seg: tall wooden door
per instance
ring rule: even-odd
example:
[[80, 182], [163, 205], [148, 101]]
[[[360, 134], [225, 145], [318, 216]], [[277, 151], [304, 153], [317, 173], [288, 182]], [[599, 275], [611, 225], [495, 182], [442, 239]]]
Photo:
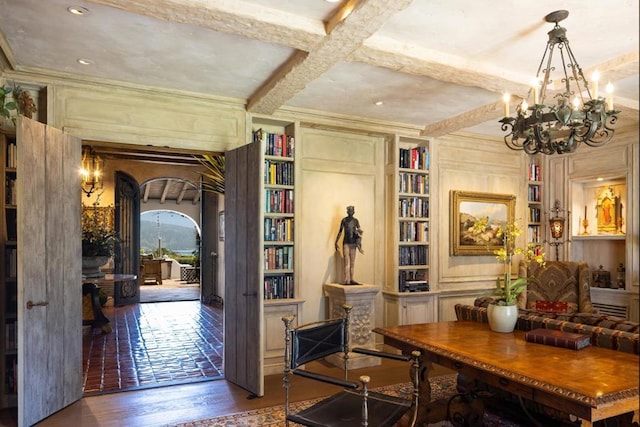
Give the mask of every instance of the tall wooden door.
[[29, 119], [19, 118], [17, 131], [18, 181], [17, 193], [18, 219], [18, 344], [18, 426], [30, 426], [74, 402], [82, 397], [82, 347], [81, 208], [80, 180], [78, 175], [81, 153], [81, 143], [78, 139]]
[[213, 304], [217, 302], [220, 294], [217, 281], [218, 261], [217, 247], [218, 237], [218, 195], [209, 191], [201, 190], [201, 216], [200, 220], [201, 230], [200, 263], [200, 277], [201, 301], [207, 304]]
[[225, 378], [257, 396], [264, 395], [264, 374], [262, 329], [263, 321], [262, 284], [259, 266], [261, 237], [260, 232], [260, 170], [259, 145], [250, 144], [225, 153], [225, 300], [224, 304], [225, 346]]
[[[116, 172], [115, 181], [115, 228], [120, 240], [114, 255], [114, 272], [121, 274], [140, 274], [140, 194], [139, 185], [133, 177], [123, 172]], [[139, 280], [132, 280], [127, 282], [118, 283], [114, 290], [114, 305], [121, 306], [140, 302]]]

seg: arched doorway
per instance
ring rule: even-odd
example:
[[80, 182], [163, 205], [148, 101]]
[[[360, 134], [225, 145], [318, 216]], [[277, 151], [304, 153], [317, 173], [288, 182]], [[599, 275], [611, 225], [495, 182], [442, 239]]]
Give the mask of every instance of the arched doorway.
[[[164, 209], [156, 209], [140, 213], [140, 242], [141, 272], [140, 303], [200, 300], [200, 248], [201, 232], [200, 227], [196, 220], [187, 215], [176, 210]], [[152, 275], [145, 270], [152, 269]]]

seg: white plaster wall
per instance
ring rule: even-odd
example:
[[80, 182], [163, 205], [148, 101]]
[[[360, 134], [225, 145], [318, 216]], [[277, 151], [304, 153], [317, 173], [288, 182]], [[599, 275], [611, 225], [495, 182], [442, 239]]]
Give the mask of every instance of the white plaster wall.
[[[325, 283], [342, 283], [341, 259], [334, 247], [341, 220], [346, 216], [346, 207], [352, 204], [355, 208], [355, 215], [363, 230], [363, 254], [357, 253], [354, 277], [357, 282], [381, 286], [384, 275], [384, 182], [382, 160], [383, 138], [313, 129], [302, 129], [301, 143], [297, 146], [302, 150], [297, 166], [302, 168], [300, 181], [295, 186], [304, 190], [299, 192], [296, 220], [299, 224], [299, 234], [296, 238], [299, 259], [297, 265], [300, 297], [305, 300], [303, 318], [305, 323], [325, 317], [327, 313], [322, 287]], [[382, 324], [382, 311], [381, 297], [376, 300], [376, 324]]]

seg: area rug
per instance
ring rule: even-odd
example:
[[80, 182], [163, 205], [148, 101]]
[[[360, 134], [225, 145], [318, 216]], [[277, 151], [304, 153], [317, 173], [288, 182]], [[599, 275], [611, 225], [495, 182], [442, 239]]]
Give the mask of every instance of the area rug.
[[[248, 411], [178, 424], [176, 427], [280, 427], [285, 425], [284, 419], [285, 415], [284, 404], [276, 406]], [[449, 396], [453, 396], [456, 392], [456, 374], [430, 378], [432, 400], [437, 400]], [[483, 425], [489, 427], [524, 427], [525, 425], [506, 420], [496, 414], [484, 413]], [[398, 396], [409, 396], [412, 391], [412, 386], [409, 382], [376, 388], [377, 391]], [[304, 401], [292, 403], [289, 408], [294, 412], [304, 409], [321, 399], [312, 399]], [[452, 425], [445, 422], [437, 425], [446, 426]], [[289, 424], [298, 425], [293, 423]]]

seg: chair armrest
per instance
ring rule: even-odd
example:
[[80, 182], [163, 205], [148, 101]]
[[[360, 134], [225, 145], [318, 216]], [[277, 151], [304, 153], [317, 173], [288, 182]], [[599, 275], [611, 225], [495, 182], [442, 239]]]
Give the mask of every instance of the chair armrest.
[[411, 357], [400, 354], [388, 353], [370, 349], [362, 348], [352, 348], [351, 351], [355, 353], [363, 354], [378, 357], [401, 361], [410, 361]]
[[312, 372], [299, 369], [296, 369], [291, 372], [296, 375], [301, 376], [323, 382], [352, 389], [357, 389], [359, 386], [359, 383], [339, 379], [334, 377], [329, 376]]

